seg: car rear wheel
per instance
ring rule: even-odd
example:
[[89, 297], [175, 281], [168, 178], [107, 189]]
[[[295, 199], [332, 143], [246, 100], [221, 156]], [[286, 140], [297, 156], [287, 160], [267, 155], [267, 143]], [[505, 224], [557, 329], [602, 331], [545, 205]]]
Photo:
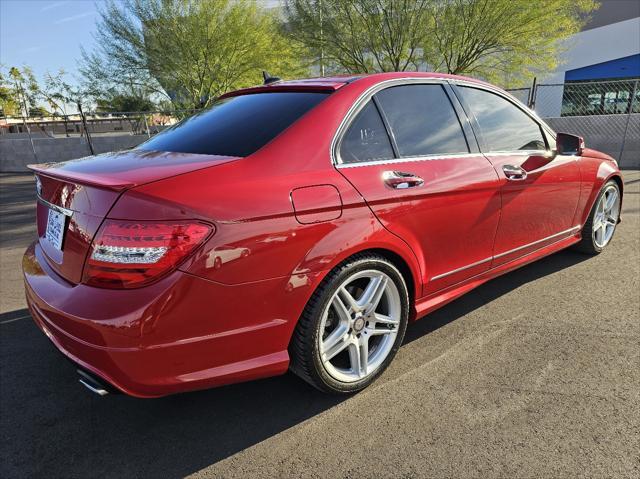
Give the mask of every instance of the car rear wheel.
[[325, 392], [340, 393], [352, 393], [363, 389], [376, 379], [391, 362], [402, 342], [408, 321], [408, 292], [404, 279], [396, 267], [383, 257], [376, 255], [362, 254], [339, 266], [328, 275], [312, 296], [297, 326], [290, 347], [292, 371], [315, 387]]
[[589, 254], [599, 254], [610, 242], [615, 232], [616, 227], [618, 223], [620, 212], [621, 198], [619, 186], [615, 181], [611, 180], [605, 184], [601, 191], [583, 228], [581, 241], [575, 247], [580, 251]]

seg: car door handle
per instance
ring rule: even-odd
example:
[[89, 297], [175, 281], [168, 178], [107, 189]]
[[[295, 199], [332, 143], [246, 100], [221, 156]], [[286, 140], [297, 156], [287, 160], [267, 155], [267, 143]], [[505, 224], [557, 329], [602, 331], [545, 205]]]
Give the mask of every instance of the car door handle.
[[396, 171], [385, 171], [383, 174], [383, 180], [386, 185], [394, 189], [405, 189], [414, 187], [418, 187], [424, 184], [424, 180], [420, 177], [411, 173], [408, 173]]
[[525, 170], [519, 166], [509, 165], [503, 165], [502, 169], [507, 179], [511, 181], [522, 181], [526, 179], [528, 174], [526, 170]]

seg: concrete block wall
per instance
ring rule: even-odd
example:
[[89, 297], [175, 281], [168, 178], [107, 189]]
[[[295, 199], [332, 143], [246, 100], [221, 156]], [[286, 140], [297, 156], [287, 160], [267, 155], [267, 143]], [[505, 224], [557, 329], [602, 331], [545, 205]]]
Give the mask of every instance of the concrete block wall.
[[[91, 155], [86, 138], [34, 138], [35, 158], [29, 139], [4, 139], [0, 138], [0, 172], [23, 172], [28, 171], [26, 165], [34, 163], [59, 162], [85, 157]], [[148, 139], [147, 135], [121, 135], [117, 136], [101, 136], [91, 137], [96, 154], [112, 151], [118, 151], [134, 147]]]

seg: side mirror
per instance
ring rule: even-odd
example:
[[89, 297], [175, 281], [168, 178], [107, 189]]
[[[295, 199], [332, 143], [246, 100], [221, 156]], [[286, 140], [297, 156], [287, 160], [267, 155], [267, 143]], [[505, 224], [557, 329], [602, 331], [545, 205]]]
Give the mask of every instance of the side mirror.
[[566, 133], [557, 133], [556, 139], [556, 143], [557, 151], [559, 155], [564, 155], [581, 156], [585, 147], [583, 138], [578, 136]]

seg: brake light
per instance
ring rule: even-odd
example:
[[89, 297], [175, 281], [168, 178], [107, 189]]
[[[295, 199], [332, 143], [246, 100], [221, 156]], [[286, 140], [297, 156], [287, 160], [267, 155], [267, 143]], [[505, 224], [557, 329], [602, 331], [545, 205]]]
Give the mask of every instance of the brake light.
[[136, 222], [106, 219], [100, 228], [92, 244], [85, 267], [83, 282], [95, 286], [109, 288], [133, 288], [143, 286], [158, 279], [176, 268], [182, 262], [200, 245], [205, 241], [212, 231], [212, 226], [197, 222], [162, 222], [140, 221]]

